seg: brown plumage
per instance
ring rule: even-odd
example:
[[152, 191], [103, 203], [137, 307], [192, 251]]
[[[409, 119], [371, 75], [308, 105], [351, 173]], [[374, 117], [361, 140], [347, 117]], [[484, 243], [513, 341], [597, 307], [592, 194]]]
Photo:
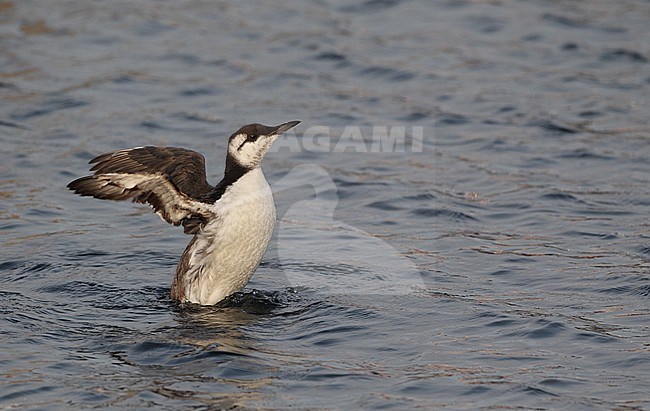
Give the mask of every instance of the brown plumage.
[[91, 160], [88, 164], [95, 164], [90, 170], [96, 174], [121, 173], [135, 174], [140, 173], [155, 173], [167, 178], [183, 194], [196, 199], [209, 193], [213, 188], [206, 181], [205, 157], [197, 152], [183, 148], [173, 147], [158, 147], [149, 146], [132, 149], [120, 150], [100, 155]]
[[70, 183], [67, 187], [83, 196], [92, 196], [99, 199], [120, 200], [131, 199], [135, 202], [148, 204], [167, 222], [177, 226], [182, 224], [186, 234], [195, 234], [201, 226], [212, 214], [208, 209], [210, 202], [200, 200], [213, 191], [213, 187], [208, 184], [206, 178], [204, 157], [198, 153], [187, 149], [172, 147], [141, 147], [132, 149], [120, 150], [100, 155], [91, 160], [93, 175], [80, 178]]

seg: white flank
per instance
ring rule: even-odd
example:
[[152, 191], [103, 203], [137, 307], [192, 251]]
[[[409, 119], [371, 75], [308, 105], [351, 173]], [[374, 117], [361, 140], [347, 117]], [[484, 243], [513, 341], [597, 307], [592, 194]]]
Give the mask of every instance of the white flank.
[[271, 190], [259, 167], [248, 172], [232, 185], [212, 207], [212, 212], [217, 216], [197, 234], [197, 239], [192, 249], [190, 259], [190, 267], [184, 276], [185, 299], [190, 302], [206, 305], [214, 304], [245, 286], [258, 266], [269, 244], [275, 224], [275, 207]]

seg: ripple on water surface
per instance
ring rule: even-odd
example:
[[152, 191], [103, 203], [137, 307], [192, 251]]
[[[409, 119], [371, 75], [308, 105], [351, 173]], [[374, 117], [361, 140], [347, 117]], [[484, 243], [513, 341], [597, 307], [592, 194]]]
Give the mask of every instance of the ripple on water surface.
[[[650, 11], [644, 2], [424, 2], [392, 0], [263, 3], [165, 2], [51, 2], [0, 1], [3, 41], [0, 50], [0, 226], [2, 253], [0, 264], [0, 407], [10, 408], [303, 409], [504, 409], [648, 409], [648, 267], [650, 252], [647, 230], [648, 188], [648, 55], [643, 43]], [[303, 174], [277, 196], [279, 222], [271, 247], [248, 288], [215, 307], [184, 306], [168, 299], [176, 263], [190, 237], [164, 224], [145, 207], [80, 198], [65, 189], [67, 182], [88, 172], [86, 162], [99, 153], [132, 146], [163, 145], [186, 147], [204, 153], [211, 183], [222, 177], [227, 137], [245, 122], [277, 123], [300, 117], [295, 146], [269, 152], [264, 168], [272, 184], [304, 167], [320, 172]], [[366, 149], [372, 146], [372, 126], [406, 126], [403, 151], [378, 152], [332, 151], [347, 126], [360, 127]], [[312, 126], [330, 126], [330, 150], [307, 150]], [[422, 152], [417, 151], [415, 126], [422, 127]]]

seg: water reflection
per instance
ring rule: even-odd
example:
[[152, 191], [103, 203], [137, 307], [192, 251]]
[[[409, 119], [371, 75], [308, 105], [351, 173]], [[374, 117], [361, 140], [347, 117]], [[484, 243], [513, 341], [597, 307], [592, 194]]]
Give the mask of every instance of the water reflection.
[[[141, 376], [125, 394], [105, 405], [123, 406], [129, 403], [128, 397], [145, 398], [152, 392], [169, 400], [182, 401], [186, 404], [194, 403], [198, 406], [218, 409], [237, 407], [252, 401], [263, 400], [262, 390], [273, 382], [273, 378], [259, 378], [260, 373], [267, 374], [272, 372], [260, 360], [258, 353], [258, 341], [249, 333], [249, 328], [260, 321], [261, 312], [271, 313], [275, 307], [273, 299], [254, 293], [240, 293], [219, 306], [207, 307], [189, 304], [182, 305], [169, 301], [173, 321], [148, 333], [135, 335], [131, 342], [121, 342], [112, 346], [110, 354], [114, 361], [136, 368]], [[143, 386], [140, 382], [143, 378], [150, 383]]]

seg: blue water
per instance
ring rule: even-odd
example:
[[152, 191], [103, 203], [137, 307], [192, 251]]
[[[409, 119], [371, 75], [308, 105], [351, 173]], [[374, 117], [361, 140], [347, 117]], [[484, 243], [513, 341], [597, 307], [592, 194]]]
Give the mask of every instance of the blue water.
[[[426, 1], [372, 0], [354, 3], [333, 0], [256, 2], [146, 1], [114, 2], [6, 0], [0, 8], [0, 409], [471, 409], [650, 409], [650, 53], [650, 4], [645, 1]], [[180, 306], [167, 298], [174, 268], [189, 238], [142, 206], [76, 197], [64, 186], [88, 171], [87, 160], [105, 151], [143, 145], [173, 145], [197, 150], [207, 157], [209, 181], [216, 183], [222, 174], [227, 136], [245, 123], [277, 124], [296, 119], [303, 122], [265, 158], [265, 172], [275, 191], [279, 222], [270, 249], [248, 288], [218, 307]], [[383, 147], [374, 127], [404, 127], [404, 134]]]

